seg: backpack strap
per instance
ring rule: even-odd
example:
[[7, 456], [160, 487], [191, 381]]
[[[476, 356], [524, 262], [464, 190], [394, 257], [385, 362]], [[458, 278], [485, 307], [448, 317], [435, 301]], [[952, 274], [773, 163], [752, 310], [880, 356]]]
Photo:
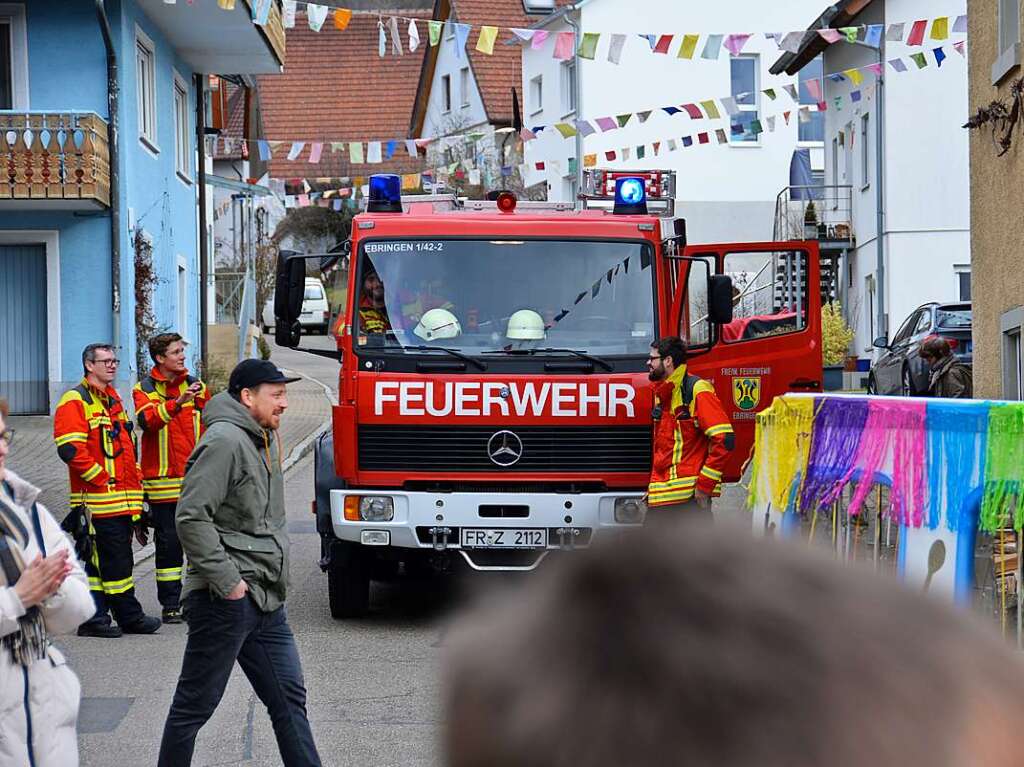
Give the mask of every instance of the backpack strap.
[[697, 383], [701, 380], [698, 376], [687, 374], [681, 383], [682, 397], [683, 405], [689, 410], [694, 398], [694, 391]]
[[84, 385], [80, 384], [74, 388], [73, 391], [77, 392], [86, 405], [91, 405], [93, 401], [93, 397], [91, 391]]
[[155, 393], [157, 391], [155, 382], [151, 375], [146, 375], [139, 383], [141, 389], [144, 393], [149, 394]]

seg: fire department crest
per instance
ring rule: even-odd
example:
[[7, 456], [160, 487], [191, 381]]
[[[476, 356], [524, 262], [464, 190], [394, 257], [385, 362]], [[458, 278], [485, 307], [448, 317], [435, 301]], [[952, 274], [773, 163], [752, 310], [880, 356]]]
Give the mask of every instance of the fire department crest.
[[760, 402], [761, 394], [761, 377], [736, 377], [732, 379], [733, 385], [733, 395], [736, 406], [743, 411], [750, 411], [755, 409]]

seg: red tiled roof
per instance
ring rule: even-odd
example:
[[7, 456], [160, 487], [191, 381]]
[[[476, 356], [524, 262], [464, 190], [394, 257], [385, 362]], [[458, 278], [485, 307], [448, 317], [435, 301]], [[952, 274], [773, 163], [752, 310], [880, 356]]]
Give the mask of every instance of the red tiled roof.
[[[331, 152], [329, 141], [340, 142], [406, 139], [427, 41], [425, 23], [420, 24], [423, 43], [417, 53], [395, 56], [390, 53], [390, 37], [387, 57], [379, 59], [377, 15], [356, 13], [345, 31], [337, 31], [329, 18], [319, 33], [309, 29], [304, 12], [299, 11], [295, 27], [287, 31], [287, 57], [283, 73], [258, 77], [265, 139], [287, 141], [325, 141], [320, 163], [310, 165], [308, 143], [299, 160], [288, 162], [286, 156], [290, 145], [279, 146], [269, 164], [271, 177], [285, 179], [368, 175], [381, 172], [408, 173], [423, 171], [424, 161], [408, 157], [404, 144], [399, 144], [392, 160], [377, 164], [350, 164], [347, 145], [342, 153]], [[429, 11], [392, 11], [402, 16], [428, 20]], [[403, 44], [407, 45], [406, 22], [401, 25]]]

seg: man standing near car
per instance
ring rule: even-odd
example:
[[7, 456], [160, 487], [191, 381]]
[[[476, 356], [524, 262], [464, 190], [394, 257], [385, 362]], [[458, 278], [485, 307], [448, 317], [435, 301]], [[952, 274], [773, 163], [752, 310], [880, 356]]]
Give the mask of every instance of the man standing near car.
[[679, 337], [666, 337], [652, 344], [648, 361], [649, 379], [654, 382], [655, 422], [654, 450], [650, 482], [646, 499], [649, 509], [648, 517], [665, 515], [677, 511], [710, 513], [711, 499], [720, 495], [722, 474], [735, 441], [734, 431], [712, 384], [687, 372], [687, 347]]
[[931, 337], [921, 343], [918, 357], [930, 367], [930, 375], [928, 392], [930, 396], [946, 398], [973, 398], [973, 378], [971, 369], [966, 365], [958, 361], [946, 339], [939, 337]]
[[144, 492], [149, 509], [147, 522], [153, 527], [155, 539], [155, 572], [158, 599], [162, 607], [163, 623], [181, 623], [180, 599], [183, 555], [175, 528], [175, 509], [181, 489], [186, 462], [202, 433], [201, 414], [208, 398], [206, 387], [200, 380], [190, 375], [185, 363], [186, 354], [184, 341], [178, 333], [164, 333], [153, 337], [147, 346], [155, 367], [133, 388], [133, 398], [140, 431], [140, 465]]
[[205, 431], [188, 462], [176, 514], [177, 531], [188, 560], [184, 589], [183, 614], [189, 628], [182, 668], [163, 734], [158, 767], [190, 766], [198, 730], [207, 722], [220, 701], [236, 660], [270, 714], [282, 761], [286, 767], [317, 767], [321, 765], [306, 714], [306, 692], [297, 648], [284, 611], [288, 574], [288, 551], [279, 437], [275, 434], [287, 405], [286, 384], [299, 379], [287, 377], [269, 361], [249, 359], [238, 364], [230, 375], [228, 390], [212, 397], [204, 410]]

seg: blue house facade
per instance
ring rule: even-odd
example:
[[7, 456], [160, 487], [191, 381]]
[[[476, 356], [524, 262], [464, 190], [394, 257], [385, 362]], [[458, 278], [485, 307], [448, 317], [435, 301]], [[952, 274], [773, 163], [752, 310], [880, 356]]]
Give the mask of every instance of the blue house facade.
[[[254, 25], [249, 0], [239, 0], [233, 10], [223, 10], [214, 2], [168, 4], [161, 0], [109, 0], [105, 3], [34, 0], [0, 3], [0, 177], [0, 396], [8, 397], [14, 413], [51, 413], [61, 393], [81, 379], [81, 349], [90, 342], [114, 342], [122, 361], [117, 387], [127, 389], [145, 369], [141, 329], [177, 330], [191, 343], [192, 365], [197, 368], [200, 336], [200, 200], [198, 182], [197, 99], [206, 103], [206, 75], [246, 76], [279, 71], [284, 59], [284, 37], [277, 0], [266, 25]], [[108, 99], [108, 76], [116, 70], [116, 106]], [[140, 328], [137, 295], [144, 310]]]

